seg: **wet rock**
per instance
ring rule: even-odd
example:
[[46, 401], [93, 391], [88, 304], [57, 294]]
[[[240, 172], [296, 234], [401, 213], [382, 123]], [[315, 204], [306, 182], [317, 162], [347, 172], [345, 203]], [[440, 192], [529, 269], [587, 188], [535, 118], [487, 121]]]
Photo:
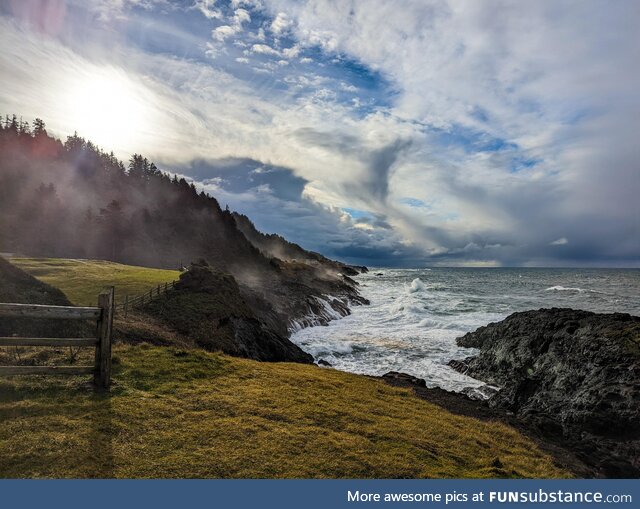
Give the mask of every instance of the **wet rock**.
[[544, 435], [561, 440], [570, 445], [585, 462], [599, 469], [602, 475], [613, 477], [636, 477], [640, 475], [640, 318], [625, 314], [596, 314], [584, 311], [554, 308], [513, 314], [501, 322], [491, 324], [457, 339], [459, 346], [480, 348], [479, 355], [449, 365], [470, 376], [503, 388], [488, 401], [490, 406], [511, 411], [526, 424]]
[[449, 361], [448, 365], [457, 371], [463, 374], [466, 374], [469, 368], [468, 364], [464, 361], [458, 360], [453, 360]]
[[318, 365], [328, 367], [332, 367], [332, 364], [327, 361], [323, 359], [319, 359], [317, 362]]
[[409, 374], [400, 372], [390, 371], [381, 376], [382, 378], [388, 381], [392, 380], [399, 383], [403, 385], [410, 384], [419, 387], [426, 387], [426, 380], [413, 376]]

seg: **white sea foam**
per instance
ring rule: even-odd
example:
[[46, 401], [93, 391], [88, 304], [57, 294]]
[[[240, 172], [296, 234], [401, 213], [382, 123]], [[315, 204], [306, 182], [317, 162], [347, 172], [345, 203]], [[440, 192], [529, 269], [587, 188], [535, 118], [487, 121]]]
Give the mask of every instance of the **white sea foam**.
[[545, 289], [545, 291], [562, 291], [577, 292], [582, 293], [586, 292], [586, 290], [581, 288], [573, 287], [565, 287], [560, 285], [556, 285]]
[[411, 283], [409, 290], [410, 293], [414, 293], [417, 292], [426, 290], [426, 286], [419, 278], [415, 278]]
[[622, 311], [640, 315], [640, 272], [630, 272], [623, 277], [604, 272], [586, 275], [579, 271], [522, 269], [517, 272], [507, 269], [434, 269], [428, 272], [420, 269], [384, 269], [383, 276], [376, 276], [381, 271], [373, 269], [368, 274], [356, 276], [363, 296], [371, 300], [371, 306], [354, 306], [350, 316], [329, 322], [327, 327], [307, 327], [314, 323], [326, 323], [327, 319], [342, 316], [331, 305], [332, 297], [323, 297], [319, 313], [298, 324], [292, 323], [292, 340], [316, 358], [328, 361], [337, 369], [372, 375], [381, 375], [389, 371], [401, 371], [425, 379], [428, 385], [459, 391], [467, 387], [482, 387], [483, 383], [455, 371], [446, 364], [453, 359], [464, 359], [478, 351], [457, 346], [455, 339], [481, 326], [501, 320], [513, 312], [543, 307], [566, 306], [603, 312]]
[[326, 325], [326, 323], [333, 320], [337, 320], [345, 316], [342, 306], [347, 305], [346, 300], [340, 300], [340, 306], [331, 305], [340, 299], [327, 295], [320, 297], [312, 297], [318, 305], [316, 309], [311, 311], [303, 318], [289, 321], [288, 328], [290, 333], [295, 333], [306, 328], [321, 325]]

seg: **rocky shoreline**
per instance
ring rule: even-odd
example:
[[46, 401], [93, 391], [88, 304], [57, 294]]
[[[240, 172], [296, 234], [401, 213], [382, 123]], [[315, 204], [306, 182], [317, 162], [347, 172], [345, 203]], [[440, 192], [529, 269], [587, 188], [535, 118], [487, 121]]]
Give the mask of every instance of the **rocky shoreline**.
[[457, 339], [458, 345], [480, 349], [479, 355], [449, 363], [453, 369], [501, 388], [486, 401], [472, 403], [477, 407], [481, 406], [513, 422], [549, 443], [570, 451], [595, 477], [640, 477], [640, 318], [625, 314], [597, 314], [579, 310], [554, 308], [515, 313], [498, 323], [493, 323]]
[[[455, 393], [440, 389], [428, 389], [424, 380], [403, 373], [389, 372], [381, 378], [395, 386], [412, 387], [419, 397], [455, 413], [480, 419], [500, 420], [528, 435], [565, 467], [579, 477], [640, 478], [640, 318], [621, 313], [599, 314], [579, 310], [554, 308], [515, 313], [498, 323], [492, 323], [457, 339], [458, 345], [479, 350], [479, 355], [449, 362], [453, 369], [487, 383], [484, 387]], [[344, 309], [348, 315], [348, 299], [344, 299]], [[304, 326], [317, 325], [312, 321]]]
[[359, 295], [356, 282], [344, 274], [323, 272], [320, 278], [317, 269], [305, 264], [297, 264], [273, 260], [281, 275], [270, 280], [264, 276], [259, 283], [249, 286], [234, 276], [220, 271], [203, 260], [192, 264], [180, 277], [173, 290], [164, 297], [150, 302], [142, 308], [115, 322], [116, 338], [133, 343], [143, 341], [163, 345], [196, 346], [211, 351], [221, 351], [227, 354], [261, 361], [313, 363], [314, 359], [289, 339], [292, 330], [315, 325], [321, 325], [350, 314], [350, 306], [369, 303]]

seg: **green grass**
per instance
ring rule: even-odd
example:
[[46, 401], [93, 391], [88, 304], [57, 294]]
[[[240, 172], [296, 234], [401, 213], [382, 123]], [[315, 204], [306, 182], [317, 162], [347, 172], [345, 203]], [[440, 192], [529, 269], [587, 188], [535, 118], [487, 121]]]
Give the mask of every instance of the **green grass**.
[[113, 285], [116, 289], [116, 301], [121, 303], [125, 295], [137, 296], [161, 284], [179, 279], [180, 272], [176, 270], [167, 270], [125, 265], [107, 261], [45, 258], [11, 258], [10, 262], [40, 280], [62, 290], [75, 305], [96, 305], [98, 293], [106, 286]]
[[457, 416], [415, 397], [410, 390], [391, 387], [376, 379], [306, 365], [261, 363], [197, 350], [185, 350], [142, 345], [116, 347], [114, 387], [109, 395], [95, 395], [88, 387], [87, 378], [19, 377], [0, 379], [0, 478], [26, 477], [209, 478], [299, 478], [316, 477], [343, 478], [466, 477], [564, 477], [570, 474], [560, 469], [528, 439], [506, 425]]

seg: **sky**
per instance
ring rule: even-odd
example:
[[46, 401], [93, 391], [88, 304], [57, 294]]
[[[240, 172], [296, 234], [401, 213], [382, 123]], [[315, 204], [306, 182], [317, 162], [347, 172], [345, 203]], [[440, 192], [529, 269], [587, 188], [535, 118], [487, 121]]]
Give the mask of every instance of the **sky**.
[[308, 249], [350, 262], [375, 266], [589, 266], [640, 267], [640, 9], [640, 2], [581, 0], [504, 1], [500, 0], [99, 0], [0, 0], [0, 112], [44, 119], [50, 132], [64, 138], [75, 131], [125, 160], [133, 153], [143, 153], [162, 169], [184, 176], [231, 208], [249, 216], [262, 231], [278, 233]]

